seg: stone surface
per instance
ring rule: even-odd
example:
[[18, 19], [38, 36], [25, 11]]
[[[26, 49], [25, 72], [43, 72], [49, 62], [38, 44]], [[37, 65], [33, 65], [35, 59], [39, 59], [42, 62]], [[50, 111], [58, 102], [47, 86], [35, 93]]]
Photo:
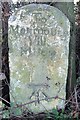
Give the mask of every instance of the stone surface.
[[[65, 102], [59, 99], [49, 99], [50, 97], [54, 97], [58, 95], [59, 97], [64, 98], [65, 98], [65, 91], [67, 74], [68, 64], [69, 43], [70, 31], [70, 25], [69, 21], [65, 15], [60, 11], [56, 8], [48, 5], [34, 4], [30, 4], [15, 11], [9, 20], [9, 51], [10, 71], [10, 77], [11, 81], [10, 86], [11, 96], [11, 100], [12, 102], [23, 103], [29, 102], [35, 100], [37, 100], [32, 104], [28, 104], [28, 108], [36, 112], [44, 111], [46, 106], [46, 109], [51, 109], [59, 104], [63, 107]], [[62, 105], [63, 102], [63, 106]]]

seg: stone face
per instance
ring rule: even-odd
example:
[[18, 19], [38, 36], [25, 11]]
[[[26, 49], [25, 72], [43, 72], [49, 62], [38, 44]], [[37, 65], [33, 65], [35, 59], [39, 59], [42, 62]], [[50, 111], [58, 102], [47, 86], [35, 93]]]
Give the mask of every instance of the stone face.
[[10, 18], [9, 21], [9, 51], [10, 71], [10, 77], [11, 81], [10, 86], [11, 90], [11, 101], [13, 102], [22, 103], [31, 102], [29, 101], [37, 100], [32, 104], [28, 104], [28, 107], [34, 111], [38, 111], [39, 112], [45, 110], [45, 106], [47, 109], [51, 109], [61, 103], [64, 102], [58, 99], [49, 99], [50, 97], [54, 97], [58, 95], [59, 97], [64, 98], [65, 98], [65, 90], [67, 74], [68, 66], [68, 61], [69, 45], [70, 29], [70, 25], [69, 21], [65, 15], [60, 11], [56, 8], [48, 5], [34, 4], [30, 4], [17, 10]]

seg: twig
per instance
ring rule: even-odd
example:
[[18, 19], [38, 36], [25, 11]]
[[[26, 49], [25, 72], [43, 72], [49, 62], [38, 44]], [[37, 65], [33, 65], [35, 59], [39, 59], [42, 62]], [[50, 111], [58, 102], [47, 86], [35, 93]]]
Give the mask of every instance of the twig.
[[10, 104], [8, 101], [1, 97], [0, 98], [0, 99], [4, 101], [9, 104]]
[[74, 88], [75, 93], [76, 105], [76, 110], [78, 110], [79, 106], [78, 105], [77, 94], [76, 88]]
[[[72, 102], [72, 101], [67, 100], [59, 97], [57, 96], [53, 97], [48, 97], [48, 99], [59, 99], [69, 102], [73, 103]], [[34, 100], [20, 105], [16, 105], [19, 107], [20, 107], [30, 104], [37, 102], [37, 100]], [[44, 98], [42, 99], [39, 100], [42, 101], [46, 99]], [[73, 102], [75, 104], [77, 102]], [[16, 107], [16, 106], [14, 107], [15, 109]]]

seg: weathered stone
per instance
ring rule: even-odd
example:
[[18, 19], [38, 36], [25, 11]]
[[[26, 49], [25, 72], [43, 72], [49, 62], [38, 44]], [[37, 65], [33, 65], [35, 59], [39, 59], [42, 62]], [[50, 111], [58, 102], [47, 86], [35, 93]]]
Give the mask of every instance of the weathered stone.
[[[11, 93], [15, 98], [16, 102], [23, 102], [21, 103], [29, 102], [35, 100], [35, 103], [31, 104], [27, 104], [29, 108], [35, 111], [43, 111], [46, 106], [46, 109], [50, 109], [58, 105], [60, 101], [61, 102], [65, 103], [64, 102], [60, 100], [49, 99], [50, 97], [54, 97], [57, 95], [62, 98], [65, 98], [65, 90], [67, 74], [68, 66], [68, 60], [69, 46], [70, 28], [70, 24], [68, 19], [67, 18], [61, 11], [54, 7], [50, 7], [49, 5], [43, 5], [39, 4], [37, 5], [33, 4], [23, 7], [18, 10], [10, 17], [9, 22], [9, 46], [10, 50], [9, 51], [10, 67], [11, 89]], [[11, 101], [13, 102], [14, 100], [11, 95]], [[14, 18], [15, 15], [15, 20]]]

